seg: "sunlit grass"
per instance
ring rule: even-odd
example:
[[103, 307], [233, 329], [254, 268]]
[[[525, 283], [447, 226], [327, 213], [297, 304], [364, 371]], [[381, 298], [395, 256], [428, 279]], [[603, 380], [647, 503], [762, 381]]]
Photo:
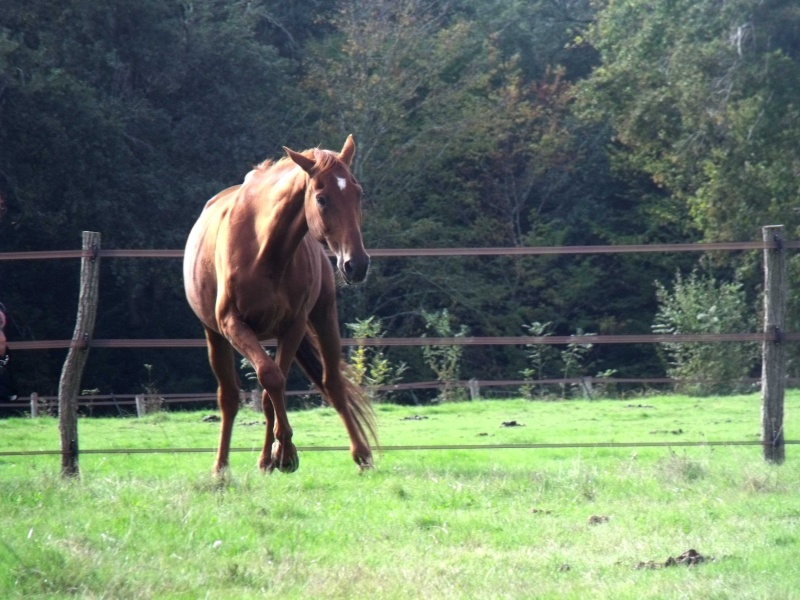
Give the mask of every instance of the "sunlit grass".
[[[211, 478], [211, 453], [123, 454], [82, 454], [80, 480], [65, 483], [58, 475], [59, 456], [0, 457], [0, 598], [28, 598], [354, 598], [794, 598], [800, 586], [800, 509], [797, 500], [800, 476], [793, 445], [787, 448], [787, 462], [780, 468], [763, 463], [759, 446], [516, 449], [508, 450], [387, 450], [379, 454], [375, 471], [360, 476], [346, 451], [313, 452], [313, 446], [347, 446], [343, 428], [334, 412], [326, 409], [291, 414], [302, 457], [298, 473], [261, 476], [254, 465], [264, 435], [255, 413], [243, 413], [235, 432], [231, 474], [225, 479]], [[748, 440], [758, 433], [759, 400], [757, 396], [701, 400], [676, 397], [626, 401], [529, 403], [524, 401], [467, 403], [432, 407], [377, 407], [383, 445], [702, 440]], [[181, 413], [137, 419], [81, 419], [81, 448], [211, 448], [215, 445], [218, 425], [201, 421], [205, 413]], [[55, 419], [0, 421], [0, 450], [59, 448]], [[714, 560], [694, 567], [636, 569], [638, 562], [661, 562], [691, 548]], [[800, 429], [794, 395], [787, 400], [787, 438]], [[512, 419], [525, 426], [502, 427]]]

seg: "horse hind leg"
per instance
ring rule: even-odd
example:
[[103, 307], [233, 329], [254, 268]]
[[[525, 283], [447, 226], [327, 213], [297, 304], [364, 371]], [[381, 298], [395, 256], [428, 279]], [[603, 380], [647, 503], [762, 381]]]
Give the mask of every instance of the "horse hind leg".
[[297, 361], [305, 372], [322, 393], [326, 401], [337, 410], [344, 424], [350, 440], [351, 457], [361, 471], [373, 467], [372, 451], [368, 439], [378, 440], [375, 432], [374, 415], [368, 399], [360, 389], [342, 374], [342, 367], [340, 343], [336, 334], [331, 338], [320, 338], [320, 345], [313, 344], [311, 336], [307, 335], [301, 344], [297, 354]]
[[214, 474], [219, 475], [224, 473], [229, 465], [229, 453], [233, 427], [239, 405], [239, 381], [235, 365], [235, 359], [233, 349], [225, 337], [209, 329], [206, 329], [209, 361], [218, 383], [217, 398], [221, 414], [220, 436], [214, 468]]

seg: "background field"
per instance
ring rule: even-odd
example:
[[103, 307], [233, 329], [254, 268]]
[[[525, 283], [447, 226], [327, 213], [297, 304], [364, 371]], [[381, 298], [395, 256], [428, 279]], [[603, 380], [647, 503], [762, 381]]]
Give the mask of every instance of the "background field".
[[[301, 457], [300, 471], [292, 475], [261, 476], [254, 466], [264, 430], [258, 414], [243, 410], [235, 432], [231, 474], [225, 481], [210, 477], [212, 455], [206, 452], [143, 454], [105, 452], [81, 455], [81, 480], [64, 483], [58, 475], [59, 456], [0, 456], [0, 597], [163, 598], [688, 598], [800, 598], [799, 468], [794, 444], [788, 446], [786, 463], [778, 468], [762, 462], [760, 446], [678, 446], [683, 442], [752, 441], [758, 440], [760, 400], [751, 395], [723, 398], [656, 397], [622, 401], [568, 402], [487, 401], [424, 407], [378, 406], [379, 426], [383, 445], [640, 442], [672, 444], [655, 447], [433, 450], [387, 450], [377, 455], [377, 469], [360, 476], [345, 451], [313, 451], [314, 447], [345, 446], [346, 437], [338, 418], [330, 408], [291, 413]], [[208, 413], [165, 413], [142, 419], [81, 419], [81, 450], [148, 448], [213, 448], [218, 424], [202, 421]], [[58, 449], [57, 422], [52, 419], [0, 420], [0, 451]], [[791, 393], [786, 404], [786, 439], [798, 439], [800, 394]], [[708, 559], [697, 566], [658, 566], [692, 548]]]

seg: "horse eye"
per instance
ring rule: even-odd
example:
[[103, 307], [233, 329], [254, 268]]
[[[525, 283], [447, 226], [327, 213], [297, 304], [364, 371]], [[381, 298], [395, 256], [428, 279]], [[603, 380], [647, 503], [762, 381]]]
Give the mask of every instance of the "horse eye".
[[323, 195], [318, 195], [317, 194], [316, 199], [317, 204], [320, 209], [324, 209], [327, 205], [328, 201], [327, 197]]

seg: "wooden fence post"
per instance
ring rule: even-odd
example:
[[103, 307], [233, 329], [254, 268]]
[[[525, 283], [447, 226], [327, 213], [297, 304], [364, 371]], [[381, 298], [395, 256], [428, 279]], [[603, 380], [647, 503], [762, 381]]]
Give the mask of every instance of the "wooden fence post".
[[77, 398], [81, 380], [87, 357], [94, 328], [98, 298], [100, 233], [83, 231], [80, 288], [76, 324], [70, 347], [62, 371], [59, 383], [59, 426], [61, 437], [62, 464], [61, 473], [65, 478], [79, 476], [78, 451]]
[[592, 383], [592, 378], [584, 376], [580, 378], [580, 383], [584, 398], [590, 400], [594, 400], [594, 391]]
[[250, 390], [250, 404], [252, 409], [257, 412], [261, 413], [263, 412], [262, 403], [262, 394], [260, 389], [257, 387]]
[[30, 395], [30, 406], [31, 418], [37, 418], [39, 415], [39, 394], [35, 392]]
[[783, 243], [783, 225], [762, 227], [763, 241], [770, 244], [777, 243], [777, 248], [764, 250], [765, 289], [764, 294], [764, 332], [768, 338], [763, 342], [762, 359], [762, 424], [761, 439], [763, 446], [763, 456], [766, 461], [778, 464], [784, 463], [785, 454], [783, 422], [786, 367], [786, 353], [782, 337], [786, 330], [787, 280], [786, 252]]
[[156, 394], [138, 394], [134, 396], [137, 413], [137, 417], [141, 418], [149, 414], [153, 414], [164, 410], [164, 400]]
[[474, 401], [480, 400], [480, 389], [479, 384], [477, 379], [473, 378], [468, 381], [468, 385], [470, 394], [470, 399]]
[[145, 394], [138, 394], [134, 396], [137, 414], [137, 417], [140, 418], [144, 417], [147, 413], [147, 407], [145, 401]]

